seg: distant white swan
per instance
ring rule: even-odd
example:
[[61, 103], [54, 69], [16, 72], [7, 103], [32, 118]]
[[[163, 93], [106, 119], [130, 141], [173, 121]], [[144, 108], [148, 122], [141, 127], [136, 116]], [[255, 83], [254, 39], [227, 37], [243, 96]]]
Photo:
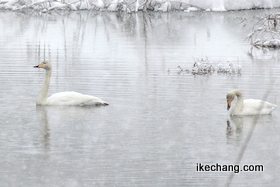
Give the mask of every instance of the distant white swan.
[[74, 106], [88, 106], [97, 105], [95, 106], [102, 105], [108, 105], [108, 103], [103, 101], [100, 99], [96, 97], [75, 92], [70, 91], [66, 92], [61, 92], [54, 94], [47, 98], [49, 88], [50, 80], [52, 69], [51, 62], [49, 61], [45, 61], [36, 66], [33, 67], [38, 68], [42, 68], [46, 70], [45, 76], [42, 88], [37, 98], [36, 103], [38, 105], [53, 105]]
[[261, 100], [249, 99], [243, 100], [243, 96], [241, 92], [238, 90], [233, 90], [226, 95], [227, 101], [227, 109], [229, 110], [231, 106], [231, 103], [234, 99], [236, 95], [237, 99], [237, 102], [235, 106], [231, 109], [230, 114], [231, 116], [235, 116], [242, 115], [242, 116], [247, 115], [266, 115], [271, 114], [271, 113], [277, 106], [268, 102], [263, 101]]

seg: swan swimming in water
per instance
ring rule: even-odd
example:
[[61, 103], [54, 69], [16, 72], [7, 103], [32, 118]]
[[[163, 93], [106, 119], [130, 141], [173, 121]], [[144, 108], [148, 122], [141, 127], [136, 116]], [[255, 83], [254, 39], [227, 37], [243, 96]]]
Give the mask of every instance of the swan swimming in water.
[[234, 99], [236, 95], [237, 99], [237, 102], [235, 106], [231, 109], [230, 114], [231, 116], [250, 115], [266, 115], [271, 114], [271, 113], [277, 106], [268, 102], [263, 101], [261, 100], [249, 99], [243, 100], [243, 96], [241, 92], [238, 90], [233, 90], [226, 95], [227, 103], [227, 109], [229, 110], [231, 106], [231, 103]]
[[45, 75], [45, 76], [42, 88], [37, 98], [36, 103], [38, 105], [49, 105], [78, 106], [91, 106], [108, 105], [108, 103], [103, 101], [100, 99], [96, 97], [75, 92], [71, 91], [63, 92], [61, 92], [54, 94], [47, 98], [47, 96], [49, 88], [50, 81], [52, 69], [51, 62], [49, 61], [45, 61], [36, 66], [33, 67], [36, 68], [42, 68], [46, 70]]

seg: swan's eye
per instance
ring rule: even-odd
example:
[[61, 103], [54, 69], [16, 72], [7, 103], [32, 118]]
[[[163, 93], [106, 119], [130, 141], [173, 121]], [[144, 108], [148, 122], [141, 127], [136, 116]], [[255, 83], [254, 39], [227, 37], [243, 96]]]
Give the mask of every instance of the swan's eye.
[[229, 95], [226, 96], [227, 100], [228, 101], [232, 101], [234, 99], [234, 95], [227, 94]]

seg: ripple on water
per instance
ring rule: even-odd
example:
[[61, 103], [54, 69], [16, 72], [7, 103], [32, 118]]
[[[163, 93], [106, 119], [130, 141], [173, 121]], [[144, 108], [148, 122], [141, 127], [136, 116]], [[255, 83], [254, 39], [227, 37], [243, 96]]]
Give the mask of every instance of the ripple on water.
[[[255, 11], [248, 11], [214, 14], [209, 12], [188, 14], [177, 12], [167, 14], [145, 13], [130, 14], [97, 12], [69, 12], [35, 15], [13, 12], [0, 12], [1, 16], [13, 21], [1, 20], [0, 25], [1, 29], [0, 50], [0, 110], [1, 130], [0, 134], [1, 166], [0, 185], [40, 186], [42, 184], [49, 186], [64, 186], [70, 184], [78, 186], [90, 186], [94, 185], [109, 186], [188, 186], [203, 185], [219, 186], [224, 185], [229, 172], [196, 172], [196, 163], [213, 164], [234, 164], [238, 153], [250, 127], [250, 121], [243, 119], [242, 125], [230, 118], [226, 109], [225, 94], [234, 88], [239, 88], [246, 98], [262, 98], [266, 90], [270, 88], [269, 102], [278, 104], [278, 74], [277, 51], [269, 51], [265, 54], [256, 49], [248, 56], [249, 43], [244, 40], [251, 28], [241, 26], [235, 17], [251, 17], [255, 15]], [[248, 183], [248, 179], [254, 185], [263, 185], [269, 177], [272, 184], [278, 184], [279, 180], [276, 174], [279, 168], [276, 164], [279, 158], [275, 148], [278, 144], [278, 109], [271, 116], [262, 118], [258, 123], [241, 163], [263, 164], [266, 172], [241, 173], [236, 175], [232, 185]], [[35, 100], [41, 88], [44, 71], [32, 67], [45, 59], [51, 60], [53, 64], [50, 93], [71, 90], [96, 96], [110, 103], [110, 106], [94, 108], [68, 107], [36, 107]], [[242, 67], [242, 76], [233, 76], [217, 74], [205, 75], [179, 74], [177, 66], [185, 68], [192, 67], [195, 59], [206, 57], [213, 63], [239, 62]], [[228, 133], [227, 120], [231, 123], [232, 131]], [[265, 14], [265, 9], [256, 12]], [[272, 79], [274, 87], [269, 87]]]

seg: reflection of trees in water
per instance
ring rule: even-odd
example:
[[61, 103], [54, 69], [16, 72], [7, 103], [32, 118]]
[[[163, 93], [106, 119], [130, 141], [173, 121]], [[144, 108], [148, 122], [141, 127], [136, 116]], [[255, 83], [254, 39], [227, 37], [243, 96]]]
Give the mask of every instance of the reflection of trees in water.
[[[0, 14], [5, 19], [1, 19], [0, 25], [5, 25], [9, 30], [10, 37], [3, 38], [9, 43], [15, 40], [28, 37], [33, 40], [22, 44], [27, 46], [27, 53], [30, 59], [40, 60], [45, 59], [56, 60], [61, 58], [66, 59], [73, 57], [78, 60], [84, 47], [89, 44], [85, 41], [90, 39], [93, 45], [100, 36], [108, 39], [109, 43], [114, 35], [125, 35], [131, 37], [131, 42], [148, 42], [160, 45], [167, 41], [171, 41], [178, 46], [181, 43], [190, 42], [188, 41], [183, 41], [181, 35], [190, 35], [194, 40], [197, 36], [196, 31], [194, 34], [192, 30], [200, 31], [200, 27], [207, 27], [207, 22], [211, 22], [212, 19], [218, 20], [220, 23], [224, 20], [228, 20], [238, 22], [238, 20], [232, 20], [229, 15], [221, 15], [203, 14], [198, 12], [194, 14], [187, 14], [179, 12], [166, 14], [158, 12], [139, 12], [136, 14], [129, 14], [121, 12], [102, 12], [86, 11], [82, 12], [60, 11], [55, 11], [47, 13], [27, 11], [25, 12], [4, 12]], [[212, 29], [208, 29], [206, 34], [210, 37], [213, 36]], [[257, 59], [256, 51], [250, 53], [253, 59]], [[36, 52], [36, 56], [34, 56], [34, 49]], [[99, 35], [101, 31], [103, 36]], [[33, 27], [34, 29], [28, 29]]]
[[81, 58], [81, 53], [88, 49], [88, 45], [95, 45], [97, 40], [102, 40], [105, 45], [115, 45], [111, 42], [117, 37], [124, 35], [131, 40], [126, 42], [136, 42], [142, 45], [145, 43], [160, 45], [171, 42], [177, 45], [181, 43], [185, 43], [180, 35], [188, 33], [190, 21], [198, 26], [201, 19], [212, 19], [211, 16], [197, 16], [193, 17], [182, 13], [175, 13], [165, 14], [154, 12], [140, 12], [136, 14], [128, 14], [120, 12], [113, 13], [105, 12], [53, 12], [49, 13], [27, 12], [22, 13], [14, 12], [10, 12], [10, 22], [2, 21], [2, 25], [6, 25], [12, 28], [13, 32], [7, 41], [7, 43], [17, 39], [28, 38], [28, 42], [24, 43], [27, 47], [28, 58], [38, 60], [47, 59], [57, 61], [61, 58], [66, 59], [72, 58], [77, 59]]
[[[68, 59], [78, 64], [85, 55], [91, 55], [99, 56], [100, 53], [113, 53], [122, 50], [127, 50], [118, 47], [118, 42], [126, 42], [128, 46], [132, 43], [144, 47], [136, 49], [128, 49], [145, 61], [147, 61], [149, 55], [156, 55], [160, 54], [160, 58], [164, 61], [170, 53], [164, 48], [160, 47], [156, 49], [159, 52], [151, 54], [148, 47], [152, 45], [162, 46], [168, 43], [180, 45], [183, 41], [180, 35], [182, 30], [187, 30], [187, 25], [182, 25], [178, 23], [182, 20], [189, 20], [190, 16], [185, 16], [173, 14], [172, 15], [151, 12], [134, 14], [128, 14], [119, 12], [115, 13], [101, 12], [69, 12], [59, 13], [53, 12], [49, 14], [21, 14], [22, 18], [19, 17], [16, 19], [28, 28], [35, 28], [24, 31], [19, 35], [26, 35], [26, 37], [31, 38], [26, 47], [27, 51], [28, 61], [41, 61], [47, 59], [56, 62], [62, 61], [59, 59]], [[178, 22], [176, 29], [172, 26]], [[112, 51], [105, 51], [109, 48]]]

